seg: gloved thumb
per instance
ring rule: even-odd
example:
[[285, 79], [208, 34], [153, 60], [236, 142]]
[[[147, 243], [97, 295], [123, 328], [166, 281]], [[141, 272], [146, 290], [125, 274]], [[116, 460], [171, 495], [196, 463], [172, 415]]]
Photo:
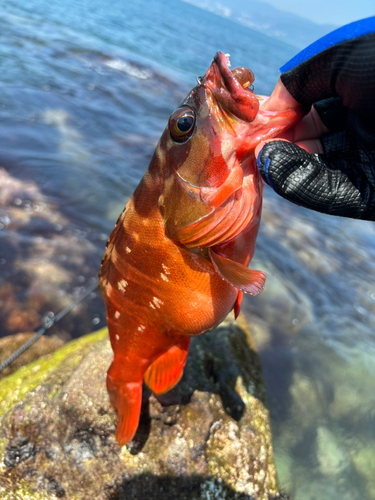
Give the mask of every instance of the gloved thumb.
[[310, 154], [293, 143], [278, 140], [266, 143], [259, 153], [257, 159], [257, 166], [263, 179], [275, 192], [292, 202], [310, 209], [329, 214], [355, 218], [370, 218], [367, 212], [372, 209], [373, 201], [373, 194], [367, 179], [359, 175], [357, 179], [349, 178], [346, 172], [350, 172], [352, 168], [345, 159], [340, 159], [340, 163], [330, 164], [325, 155]]

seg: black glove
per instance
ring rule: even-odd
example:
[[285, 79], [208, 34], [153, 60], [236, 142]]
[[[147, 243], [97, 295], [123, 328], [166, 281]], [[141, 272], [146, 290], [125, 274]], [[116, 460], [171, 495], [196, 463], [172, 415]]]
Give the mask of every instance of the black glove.
[[263, 178], [278, 194], [295, 203], [324, 213], [360, 219], [375, 220], [375, 16], [343, 27], [322, 38], [303, 51], [281, 68], [281, 79], [287, 90], [300, 104], [308, 106], [313, 104], [329, 132], [320, 138], [325, 155], [310, 154], [292, 143], [277, 141], [266, 144], [260, 152], [257, 159], [258, 167]]

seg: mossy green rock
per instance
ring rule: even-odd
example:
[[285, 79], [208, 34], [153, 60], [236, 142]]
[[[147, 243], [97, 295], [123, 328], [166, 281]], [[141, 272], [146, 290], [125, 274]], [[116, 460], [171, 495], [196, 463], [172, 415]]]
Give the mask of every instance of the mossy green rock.
[[0, 498], [31, 500], [63, 498], [70, 500], [182, 499], [243, 499], [266, 500], [280, 498], [273, 459], [269, 419], [259, 361], [245, 321], [241, 318], [237, 323], [230, 318], [210, 333], [192, 339], [188, 360], [182, 380], [172, 391], [157, 399], [145, 389], [140, 425], [134, 440], [126, 447], [120, 448], [115, 440], [116, 414], [109, 406], [105, 383], [106, 372], [113, 355], [104, 329], [69, 343], [57, 351], [17, 371], [0, 382]]
[[[23, 353], [0, 373], [0, 379], [1, 379], [16, 371], [21, 367], [34, 361], [47, 354], [54, 352], [64, 344], [63, 340], [55, 336], [51, 337], [42, 336]], [[5, 360], [34, 336], [34, 333], [18, 333], [20, 334], [10, 335], [0, 339], [0, 363], [4, 362]]]

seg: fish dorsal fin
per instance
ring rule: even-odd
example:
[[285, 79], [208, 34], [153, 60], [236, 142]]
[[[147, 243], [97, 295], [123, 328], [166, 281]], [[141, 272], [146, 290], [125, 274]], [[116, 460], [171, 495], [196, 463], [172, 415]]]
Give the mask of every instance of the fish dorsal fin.
[[265, 285], [266, 275], [262, 271], [252, 270], [241, 264], [220, 255], [211, 248], [209, 248], [209, 255], [216, 272], [226, 281], [231, 285], [249, 295], [255, 296], [262, 292]]

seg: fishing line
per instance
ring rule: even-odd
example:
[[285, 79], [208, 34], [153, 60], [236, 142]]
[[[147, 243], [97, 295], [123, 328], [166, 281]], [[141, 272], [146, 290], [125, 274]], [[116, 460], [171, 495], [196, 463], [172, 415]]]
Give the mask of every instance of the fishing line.
[[32, 345], [48, 330], [59, 321], [67, 314], [86, 298], [97, 288], [98, 284], [98, 279], [93, 277], [92, 283], [86, 288], [84, 292], [80, 295], [67, 306], [55, 315], [53, 312], [48, 312], [43, 318], [41, 327], [37, 331], [30, 339], [6, 359], [0, 366], [0, 373]]

